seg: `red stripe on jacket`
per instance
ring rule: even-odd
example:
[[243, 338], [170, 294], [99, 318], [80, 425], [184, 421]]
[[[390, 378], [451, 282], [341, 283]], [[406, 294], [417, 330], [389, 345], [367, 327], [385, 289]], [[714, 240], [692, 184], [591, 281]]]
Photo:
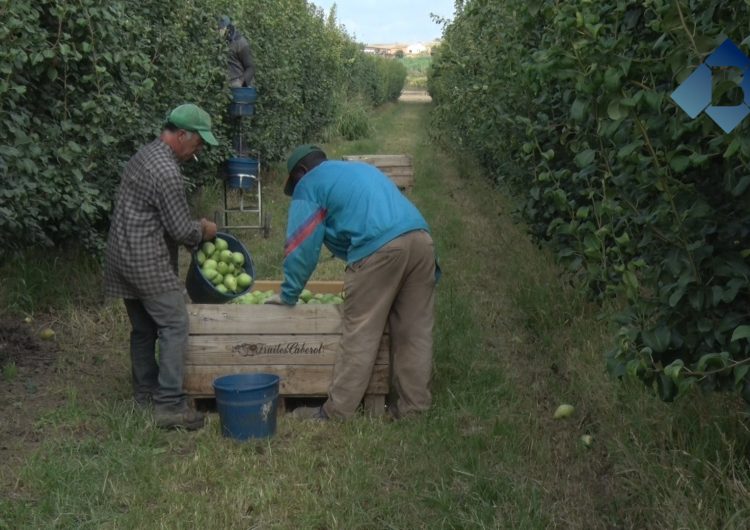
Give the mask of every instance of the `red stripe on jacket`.
[[321, 224], [325, 218], [328, 210], [321, 208], [315, 212], [290, 236], [285, 245], [285, 257], [287, 256], [297, 249], [308, 236], [313, 233], [317, 226]]

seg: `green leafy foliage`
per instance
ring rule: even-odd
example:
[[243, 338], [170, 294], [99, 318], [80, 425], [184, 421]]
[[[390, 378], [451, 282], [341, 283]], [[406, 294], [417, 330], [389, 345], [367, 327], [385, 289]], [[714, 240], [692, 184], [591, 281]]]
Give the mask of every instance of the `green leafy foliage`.
[[[657, 0], [600, 2], [539, 0], [532, 2], [471, 0], [457, 3], [456, 19], [447, 25], [429, 76], [429, 89], [437, 106], [433, 118], [437, 134], [447, 143], [477, 159], [495, 178], [514, 190], [523, 202], [521, 210], [534, 236], [548, 243], [575, 280], [600, 300], [616, 298], [623, 309], [615, 318], [619, 330], [606, 362], [613, 375], [639, 377], [667, 401], [694, 386], [709, 390], [738, 390], [750, 396], [749, 370], [750, 344], [747, 337], [750, 272], [750, 213], [748, 209], [749, 119], [728, 135], [704, 115], [692, 121], [668, 96], [725, 37], [743, 43], [750, 7], [744, 3]], [[713, 100], [727, 97], [719, 83]]]
[[73, 239], [94, 251], [100, 250], [121, 168], [140, 145], [157, 135], [168, 110], [184, 102], [195, 102], [207, 110], [213, 119], [222, 147], [204, 151], [200, 163], [185, 167], [190, 186], [200, 185], [215, 177], [217, 166], [231, 154], [232, 123], [226, 113], [231, 94], [225, 83], [226, 48], [216, 32], [217, 16], [228, 13], [242, 33], [249, 38], [256, 62], [259, 99], [247, 139], [264, 160], [280, 160], [294, 144], [313, 139], [338, 118], [336, 112], [352, 97], [372, 106], [397, 98], [403, 86], [406, 72], [399, 62], [368, 56], [336, 23], [334, 13], [326, 18], [321, 10], [303, 0], [253, 0], [167, 3], [153, 0], [20, 0], [0, 3], [0, 195], [0, 238], [8, 249], [55, 245]]
[[427, 73], [431, 64], [432, 58], [428, 55], [401, 57], [397, 57], [407, 70], [406, 85], [408, 88], [415, 89], [426, 90], [427, 78]]
[[338, 113], [338, 118], [336, 124], [336, 132], [338, 136], [350, 141], [368, 137], [372, 133], [367, 109], [362, 103], [352, 102], [346, 104], [342, 110]]

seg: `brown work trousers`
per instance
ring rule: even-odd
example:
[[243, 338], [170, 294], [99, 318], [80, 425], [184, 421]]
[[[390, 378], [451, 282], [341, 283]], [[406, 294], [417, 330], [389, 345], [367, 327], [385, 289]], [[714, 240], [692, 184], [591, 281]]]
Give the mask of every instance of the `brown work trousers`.
[[417, 230], [405, 234], [388, 243], [371, 255], [347, 267], [344, 286], [345, 296], [341, 347], [336, 359], [328, 398], [322, 407], [329, 418], [348, 418], [355, 414], [370, 381], [386, 323], [389, 327], [392, 369], [391, 376], [399, 416], [426, 410], [430, 407], [432, 398], [429, 387], [432, 374], [435, 273], [435, 253], [432, 239], [427, 231]]

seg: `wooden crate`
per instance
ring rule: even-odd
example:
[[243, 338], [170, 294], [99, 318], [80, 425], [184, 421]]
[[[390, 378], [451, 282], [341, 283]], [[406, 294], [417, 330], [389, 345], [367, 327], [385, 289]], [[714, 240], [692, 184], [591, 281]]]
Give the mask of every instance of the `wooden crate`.
[[[333, 367], [339, 348], [341, 333], [341, 305], [326, 304], [312, 305], [303, 304], [293, 307], [272, 305], [210, 304], [188, 304], [190, 328], [184, 374], [185, 392], [192, 398], [214, 397], [213, 382], [217, 377], [228, 374], [262, 372], [280, 375], [280, 397], [325, 397], [332, 379]], [[375, 366], [364, 400], [365, 407], [371, 414], [382, 414], [389, 387], [389, 337], [384, 333]], [[306, 286], [314, 293], [341, 293], [344, 282], [322, 282], [311, 282]], [[281, 281], [256, 281], [254, 290], [279, 290]]]
[[406, 154], [384, 155], [352, 155], [344, 156], [342, 160], [362, 161], [374, 165], [390, 177], [393, 182], [403, 191], [410, 191], [414, 185], [414, 178], [412, 160], [411, 156]]

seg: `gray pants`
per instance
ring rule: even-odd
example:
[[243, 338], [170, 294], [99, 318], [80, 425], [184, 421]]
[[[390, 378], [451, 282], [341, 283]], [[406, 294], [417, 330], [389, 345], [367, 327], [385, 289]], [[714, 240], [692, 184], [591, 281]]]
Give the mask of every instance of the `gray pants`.
[[[183, 368], [188, 336], [188, 314], [183, 294], [178, 291], [170, 291], [144, 299], [125, 299], [124, 303], [131, 322], [130, 346], [133, 392], [135, 400], [142, 403], [152, 399], [156, 408], [179, 409], [185, 406], [185, 394], [183, 390]], [[156, 355], [156, 346], [157, 338], [159, 345], [159, 359], [157, 364]]]

